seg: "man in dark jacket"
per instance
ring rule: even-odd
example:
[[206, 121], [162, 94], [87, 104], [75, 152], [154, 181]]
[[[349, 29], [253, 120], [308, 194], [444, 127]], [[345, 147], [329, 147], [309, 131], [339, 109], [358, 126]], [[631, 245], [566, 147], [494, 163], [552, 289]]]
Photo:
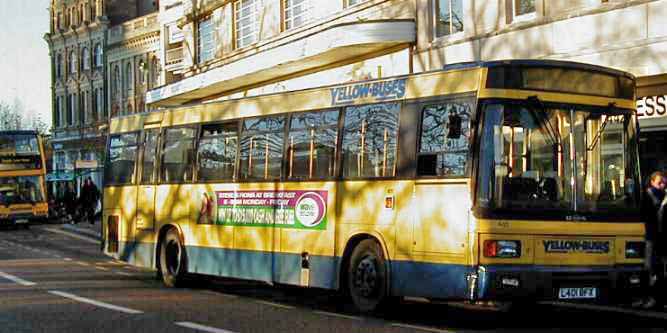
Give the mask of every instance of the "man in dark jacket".
[[661, 241], [658, 236], [662, 223], [661, 219], [664, 215], [661, 211], [665, 197], [665, 178], [663, 173], [656, 171], [651, 174], [648, 186], [643, 197], [641, 209], [642, 220], [645, 224], [646, 236], [646, 254], [647, 252], [646, 264], [649, 265], [651, 293], [651, 297], [645, 302], [644, 307], [649, 308], [662, 308], [661, 286], [663, 278], [662, 277], [661, 261], [659, 257], [660, 253]]

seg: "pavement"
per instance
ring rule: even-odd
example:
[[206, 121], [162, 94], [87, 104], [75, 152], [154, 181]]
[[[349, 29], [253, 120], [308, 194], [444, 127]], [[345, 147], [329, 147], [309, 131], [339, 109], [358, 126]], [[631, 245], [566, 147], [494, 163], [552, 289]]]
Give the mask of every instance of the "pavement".
[[73, 232], [79, 234], [99, 240], [103, 239], [101, 235], [102, 231], [101, 218], [95, 219], [93, 224], [88, 222], [68, 223], [62, 224], [61, 228], [66, 231]]

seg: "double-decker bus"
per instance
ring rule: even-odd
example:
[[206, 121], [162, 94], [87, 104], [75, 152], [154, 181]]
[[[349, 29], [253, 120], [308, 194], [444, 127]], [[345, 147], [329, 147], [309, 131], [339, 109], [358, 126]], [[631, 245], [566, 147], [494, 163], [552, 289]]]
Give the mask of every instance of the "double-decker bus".
[[21, 225], [28, 227], [31, 221], [43, 221], [47, 219], [48, 213], [48, 204], [45, 191], [45, 184], [46, 166], [42, 138], [36, 131], [24, 130], [16, 131], [0, 131], [0, 224]]
[[211, 103], [191, 105], [114, 119], [110, 123], [104, 194], [103, 247], [106, 254], [135, 265], [156, 268], [167, 286], [178, 286], [188, 272], [345, 291], [359, 310], [368, 312], [397, 297], [406, 296], [442, 300], [576, 300], [609, 301], [622, 294], [632, 293], [643, 283], [644, 229], [639, 216], [640, 184], [633, 75], [615, 70], [572, 62], [517, 60], [453, 65], [438, 71]]

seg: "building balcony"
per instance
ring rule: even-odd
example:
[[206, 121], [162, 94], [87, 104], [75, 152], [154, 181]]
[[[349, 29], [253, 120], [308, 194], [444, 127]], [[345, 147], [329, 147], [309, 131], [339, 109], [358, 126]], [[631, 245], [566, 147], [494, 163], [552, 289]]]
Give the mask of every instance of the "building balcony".
[[113, 27], [109, 31], [109, 45], [120, 43], [124, 41], [151, 33], [160, 33], [160, 26], [158, 20], [158, 13], [153, 13], [124, 23]]
[[273, 47], [263, 49], [253, 54], [162, 87], [149, 91], [146, 95], [146, 102], [150, 107], [175, 106], [214, 95], [221, 95], [261, 83], [345, 62], [351, 63], [386, 52], [391, 52], [408, 47], [416, 41], [416, 28], [414, 20], [393, 20], [371, 21], [340, 24], [328, 27], [315, 34]]

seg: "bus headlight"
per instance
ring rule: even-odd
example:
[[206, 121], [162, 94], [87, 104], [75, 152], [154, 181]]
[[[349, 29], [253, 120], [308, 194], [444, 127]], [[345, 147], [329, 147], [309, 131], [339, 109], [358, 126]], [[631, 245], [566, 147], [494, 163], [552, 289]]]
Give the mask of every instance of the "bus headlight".
[[516, 240], [486, 240], [484, 243], [483, 253], [485, 257], [494, 258], [517, 258], [521, 256], [521, 242]]
[[645, 246], [646, 248], [645, 242], [641, 241], [630, 241], [625, 243], [625, 257], [631, 259], [640, 259], [645, 257]]

